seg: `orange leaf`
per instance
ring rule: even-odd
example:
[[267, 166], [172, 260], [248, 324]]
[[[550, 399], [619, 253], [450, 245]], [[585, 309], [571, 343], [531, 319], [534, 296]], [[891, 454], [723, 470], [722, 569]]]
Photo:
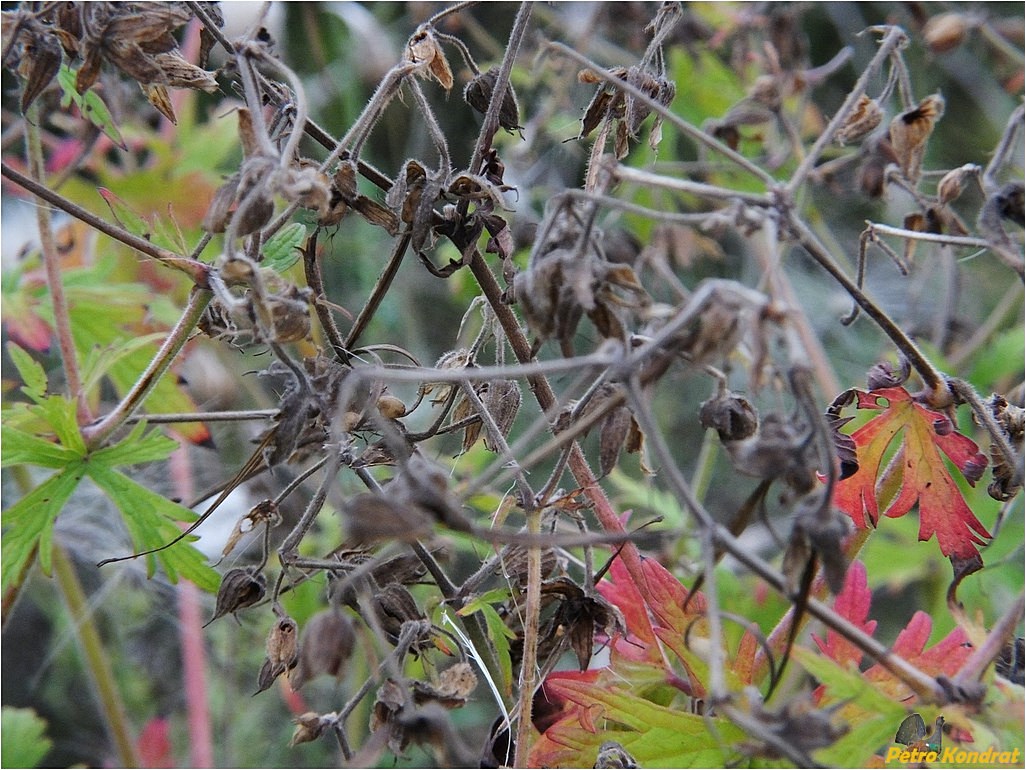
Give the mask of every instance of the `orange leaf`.
[[[954, 430], [948, 418], [915, 402], [903, 387], [889, 387], [858, 393], [858, 408], [882, 410], [881, 414], [853, 433], [859, 466], [856, 473], [838, 483], [834, 493], [834, 504], [849, 515], [858, 527], [876, 526], [882, 514], [893, 519], [906, 515], [918, 502], [920, 514], [919, 540], [926, 541], [936, 534], [943, 555], [967, 560], [979, 560], [976, 546], [985, 544], [991, 536], [965, 502], [942, 457], [942, 453], [956, 466], [972, 486], [980, 477], [988, 461], [973, 441]], [[888, 449], [896, 440], [901, 441], [890, 480], [881, 471]], [[891, 499], [878, 499], [880, 486], [888, 489], [896, 484], [897, 488]], [[888, 402], [886, 407], [880, 405], [880, 398]]]

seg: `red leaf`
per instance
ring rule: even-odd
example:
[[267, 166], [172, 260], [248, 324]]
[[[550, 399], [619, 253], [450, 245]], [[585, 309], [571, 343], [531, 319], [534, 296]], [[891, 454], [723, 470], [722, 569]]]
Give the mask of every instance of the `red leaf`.
[[[871, 598], [871, 593], [868, 588], [866, 570], [863, 562], [855, 561], [850, 566], [846, 576], [844, 588], [835, 598], [834, 609], [841, 615], [871, 637], [878, 623], [874, 620], [868, 620]], [[862, 661], [862, 650], [834, 630], [829, 630], [825, 641], [813, 633], [813, 640], [823, 653], [843, 666], [853, 662], [856, 668]]]
[[[972, 649], [965, 631], [958, 626], [928, 650], [926, 646], [932, 631], [932, 617], [923, 611], [917, 611], [899, 634], [892, 647], [892, 652], [931, 676], [955, 676], [972, 653]], [[868, 620], [871, 595], [866, 582], [866, 568], [860, 561], [854, 561], [850, 566], [843, 591], [834, 600], [834, 610], [870, 635], [876, 629], [876, 621]], [[813, 633], [813, 639], [824, 654], [842, 665], [854, 660], [856, 667], [861, 661], [861, 651], [831, 629], [825, 642]], [[866, 679], [875, 683], [883, 690], [898, 699], [905, 700], [914, 693], [877, 662], [863, 674]], [[823, 691], [821, 686], [816, 697]]]
[[[881, 414], [853, 433], [859, 465], [857, 473], [835, 485], [834, 503], [861, 528], [876, 526], [881, 516], [880, 503], [885, 503], [884, 516], [896, 518], [906, 515], [918, 502], [920, 515], [919, 539], [924, 542], [936, 534], [943, 555], [963, 559], [978, 558], [976, 546], [985, 544], [991, 535], [970, 510], [944, 463], [942, 452], [960, 471], [972, 486], [980, 477], [988, 461], [973, 441], [954, 430], [948, 417], [917, 404], [903, 387], [891, 387], [858, 393], [858, 408], [883, 410]], [[887, 450], [896, 439], [900, 440], [894, 482], [901, 482], [890, 501], [878, 500], [878, 485], [888, 490], [891, 479], [880, 479]], [[879, 399], [887, 399], [887, 407], [880, 406]]]

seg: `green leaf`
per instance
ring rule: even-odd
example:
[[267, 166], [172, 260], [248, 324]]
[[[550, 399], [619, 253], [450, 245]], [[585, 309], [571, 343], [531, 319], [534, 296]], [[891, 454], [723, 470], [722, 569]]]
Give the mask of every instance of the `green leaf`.
[[53, 743], [45, 734], [47, 724], [33, 709], [4, 706], [0, 712], [0, 729], [4, 738], [0, 746], [0, 766], [7, 768], [36, 768], [52, 747]]
[[51, 570], [52, 536], [54, 522], [84, 475], [84, 461], [76, 460], [32, 490], [0, 515], [4, 535], [0, 541], [0, 554], [2, 558], [0, 569], [2, 588], [5, 593], [15, 584], [33, 558], [37, 558], [44, 573], [49, 575]]
[[44, 399], [37, 405], [29, 408], [29, 411], [38, 415], [52, 428], [59, 442], [65, 447], [81, 456], [85, 455], [87, 451], [84, 440], [81, 435], [77, 420], [77, 405], [69, 399], [59, 396], [51, 396]]
[[32, 358], [28, 352], [13, 342], [8, 342], [7, 347], [8, 353], [25, 384], [21, 391], [37, 402], [45, 396], [47, 388], [47, 378], [44, 370], [40, 364]]
[[492, 605], [484, 605], [481, 610], [487, 626], [488, 635], [494, 647], [501, 672], [503, 693], [508, 696], [512, 693], [513, 676], [510, 649], [510, 641], [516, 638], [516, 634], [509, 628]]
[[62, 105], [66, 107], [72, 103], [76, 105], [84, 117], [101, 130], [122, 150], [128, 149], [117, 126], [109, 110], [99, 95], [92, 88], [84, 94], [79, 94], [76, 89], [77, 72], [62, 62], [57, 78], [59, 84], [63, 92]]
[[104, 346], [95, 345], [86, 355], [80, 370], [80, 374], [83, 390], [88, 391], [97, 386], [102, 378], [111, 368], [125, 357], [140, 349], [149, 346], [149, 351], [153, 350], [152, 346], [164, 339], [167, 335], [160, 333], [155, 333], [147, 335], [141, 335], [126, 339], [118, 337], [111, 344]]
[[307, 227], [300, 223], [293, 223], [284, 227], [264, 243], [262, 249], [264, 258], [263, 265], [271, 268], [282, 274], [298, 261], [300, 256], [300, 249], [307, 237]]
[[123, 465], [133, 465], [166, 459], [178, 446], [177, 442], [156, 430], [145, 434], [145, 422], [140, 422], [132, 430], [130, 434], [116, 444], [99, 449], [90, 455], [90, 461], [112, 467]]
[[81, 457], [80, 454], [65, 447], [5, 424], [0, 427], [0, 441], [3, 447], [0, 464], [5, 467], [22, 464], [29, 464], [51, 468], [62, 468]]
[[[706, 717], [658, 705], [627, 691], [605, 670], [591, 681], [586, 681], [590, 672], [568, 675], [564, 672], [546, 680], [545, 690], [586, 710], [588, 725], [578, 721], [579, 708], [571, 708], [571, 713], [549, 728], [532, 747], [529, 762], [534, 767], [588, 766], [595, 761], [601, 743], [615, 740], [645, 768], [727, 767], [729, 761], [738, 759], [731, 746], [746, 739], [745, 732], [723, 718]], [[715, 731], [710, 730], [709, 721], [715, 726]]]
[[878, 712], [896, 720], [895, 724], [901, 720], [905, 713], [904, 707], [877, 689], [856, 669], [843, 667], [830, 658], [803, 648], [794, 647], [791, 654], [805, 670], [826, 686], [829, 702], [847, 700], [868, 712]]
[[[111, 499], [121, 512], [136, 552], [163, 547], [181, 534], [177, 522], [195, 521], [196, 513], [138, 484], [123, 474], [112, 469], [102, 462], [90, 462], [87, 471], [89, 476]], [[158, 559], [171, 583], [176, 583], [181, 576], [207, 591], [216, 592], [221, 576], [206, 564], [206, 556], [184, 541], [146, 556], [148, 575], [153, 576]]]

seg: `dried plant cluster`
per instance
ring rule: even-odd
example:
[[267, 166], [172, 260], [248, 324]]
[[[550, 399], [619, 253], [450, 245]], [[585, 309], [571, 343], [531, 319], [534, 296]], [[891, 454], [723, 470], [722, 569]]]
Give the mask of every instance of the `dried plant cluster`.
[[[979, 708], [987, 691], [980, 679], [1016, 630], [1017, 615], [972, 639], [978, 655], [958, 671], [923, 669], [896, 657], [827, 599], [848, 590], [849, 567], [881, 516], [901, 516], [918, 500], [954, 570], [949, 600], [958, 613], [958, 583], [984, 565], [980, 551], [998, 531], [961, 512], [965, 533], [927, 510], [928, 494], [892, 467], [852, 492], [874, 460], [870, 435], [846, 429], [853, 408], [877, 409], [880, 393], [898, 410], [908, 381], [920, 387], [895, 433], [923, 429], [973, 484], [984, 477], [995, 500], [1022, 501], [1022, 384], [987, 399], [938, 364], [866, 287], [869, 257], [883, 250], [906, 276], [933, 259], [963, 270], [952, 255], [973, 248], [1022, 289], [1022, 106], [1013, 112], [988, 164], [937, 168], [930, 137], [955, 106], [939, 93], [923, 94], [904, 58], [907, 46], [924, 44], [939, 56], [974, 35], [998, 35], [986, 19], [947, 13], [913, 31], [889, 24], [863, 31], [873, 47], [842, 103], [827, 113], [817, 106], [817, 90], [850, 71], [853, 47], [814, 67], [796, 6], [731, 8], [717, 31], [677, 2], [651, 6], [614, 57], [535, 37], [559, 30], [550, 9], [511, 5], [512, 29], [487, 30], [502, 54], [482, 72], [475, 60], [469, 2], [446, 8], [417, 26], [357, 117], [338, 139], [314, 120], [304, 80], [283, 60], [266, 28], [227, 40], [217, 3], [31, 3], [3, 13], [4, 65], [18, 77], [20, 108], [47, 123], [62, 66], [74, 69], [73, 104], [133, 80], [158, 113], [174, 123], [176, 88], [232, 98], [241, 159], [205, 207], [200, 243], [179, 252], [79, 207], [4, 155], [3, 177], [189, 280], [189, 302], [150, 365], [115, 406], [94, 412], [82, 379], [68, 375], [84, 456], [112, 445], [190, 338], [201, 335], [228, 351], [257, 351], [277, 401], [251, 457], [181, 536], [135, 540], [136, 557], [165, 562], [236, 487], [261, 476], [277, 489], [237, 521], [224, 548], [212, 624], [237, 619], [266, 625], [266, 658], [252, 676], [254, 692], [347, 675], [354, 655], [373, 659], [372, 673], [335, 704], [296, 717], [292, 745], [331, 739], [349, 763], [425, 745], [442, 765], [562, 763], [600, 767], [643, 767], [648, 744], [627, 745], [625, 728], [595, 706], [578, 711], [541, 685], [558, 664], [596, 672], [600, 647], [625, 661], [630, 643], [663, 664], [670, 693], [659, 705], [708, 724], [717, 763], [782, 758], [806, 766], [849, 731], [837, 705], [821, 705], [806, 682], [771, 700], [803, 624], [812, 617], [902, 683], [924, 703]], [[830, 322], [834, 334], [881, 333], [898, 364], [873, 368], [866, 393], [839, 384], [825, 355], [822, 328], [791, 283], [791, 264], [801, 255], [853, 303], [848, 317]], [[476, 287], [459, 326], [430, 330], [447, 351], [432, 365], [402, 339], [371, 337], [401, 272], [424, 284], [465, 279]], [[725, 557], [788, 599], [791, 609], [771, 636], [747, 635], [748, 664], [722, 642], [732, 600], [717, 588], [719, 563]], [[683, 118], [671, 61], [707, 48], [727, 53], [750, 87], [742, 99], [701, 123]], [[382, 272], [357, 314], [343, 310], [327, 271], [334, 237], [361, 226], [379, 232], [392, 251], [354, 255]], [[627, 606], [601, 587], [610, 568], [619, 591], [635, 585], [646, 624], [671, 625], [657, 610], [651, 564], [657, 559], [690, 587], [673, 611], [689, 618], [682, 640], [645, 639]], [[538, 221], [529, 221], [537, 193], [523, 184], [525, 159], [554, 154], [566, 138], [586, 156], [581, 183], [550, 191]], [[700, 443], [707, 428], [748, 496], [709, 499], [689, 479], [681, 446]], [[631, 518], [610, 499], [610, 480], [625, 469], [668, 493], [686, 515], [677, 523]], [[832, 230], [815, 211], [817, 196], [843, 189], [867, 204], [887, 196], [902, 224], [849, 222], [862, 236]], [[393, 169], [376, 169], [369, 146], [398, 108], [424, 138], [425, 152]], [[749, 277], [693, 279], [694, 261], [732, 238], [745, 244]], [[451, 712], [476, 699], [498, 714], [484, 748], [469, 744], [452, 725]], [[573, 720], [582, 731], [616, 736], [567, 755], [547, 754], [546, 730]], [[554, 141], [544, 113], [582, 85], [595, 89], [590, 101], [575, 104], [580, 125]], [[482, 125], [470, 153], [457, 156], [438, 112], [446, 108]], [[310, 580], [324, 586], [323, 608], [300, 624], [289, 614], [291, 592]], [[965, 403], [989, 444], [983, 453], [956, 429], [955, 409]], [[770, 511], [774, 545], [757, 553], [739, 537]], [[636, 161], [667, 150], [668, 136], [696, 160], [670, 167]], [[513, 89], [517, 67], [542, 72], [525, 102]], [[316, 533], [337, 515], [346, 539], [325, 550]], [[350, 718], [365, 699], [371, 704], [369, 732]], [[908, 503], [878, 510], [875, 487]], [[187, 58], [180, 43], [191, 31], [200, 41]], [[480, 457], [470, 472], [452, 454]], [[953, 338], [947, 328], [931, 340], [942, 348]]]

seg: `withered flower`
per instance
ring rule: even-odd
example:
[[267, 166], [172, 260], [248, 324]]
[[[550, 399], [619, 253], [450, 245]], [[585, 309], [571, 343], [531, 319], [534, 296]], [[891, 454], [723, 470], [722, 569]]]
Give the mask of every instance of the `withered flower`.
[[925, 98], [914, 108], [900, 114], [891, 121], [889, 133], [890, 141], [902, 172], [909, 181], [915, 183], [919, 178], [927, 141], [936, 123], [944, 115], [945, 103], [944, 98], [938, 93]]
[[472, 666], [466, 662], [459, 662], [440, 673], [436, 682], [427, 682], [416, 680], [411, 681], [414, 703], [420, 705], [432, 702], [438, 703], [448, 709], [463, 707], [478, 684], [478, 680]]
[[620, 611], [597, 593], [588, 594], [568, 577], [559, 577], [543, 583], [541, 589], [542, 597], [552, 597], [560, 602], [543, 636], [555, 637], [563, 635], [568, 636], [571, 647], [575, 653], [582, 672], [588, 668], [593, 652], [596, 629], [610, 636], [615, 632], [622, 632], [627, 627]]
[[269, 632], [266, 642], [266, 656], [258, 677], [258, 693], [263, 691], [270, 687], [278, 676], [296, 666], [298, 654], [298, 627], [295, 621], [287, 616], [279, 616]]
[[[1021, 470], [1011, 465], [996, 443], [992, 442], [990, 452], [992, 463], [992, 472], [993, 480], [988, 487], [988, 493], [992, 498], [1002, 501], [1012, 500], [1021, 490], [1023, 483]], [[1009, 442], [1014, 447], [1022, 447], [1026, 428], [1026, 410], [1009, 402], [1002, 396], [994, 394], [987, 400], [986, 405]]]
[[883, 111], [878, 101], [863, 93], [856, 105], [835, 134], [835, 141], [842, 146], [846, 144], [863, 138], [879, 126], [883, 118]]
[[227, 556], [234, 548], [243, 535], [253, 531], [258, 526], [262, 524], [268, 527], [273, 527], [281, 522], [281, 516], [277, 505], [271, 500], [263, 500], [255, 506], [245, 515], [237, 521], [222, 551], [222, 556]]
[[257, 603], [264, 597], [266, 590], [266, 578], [263, 573], [250, 568], [233, 568], [223, 575], [216, 597], [214, 616], [204, 625], [208, 625], [215, 620], [229, 613], [234, 613], [239, 610]]
[[297, 664], [289, 676], [293, 689], [298, 690], [308, 681], [325, 674], [338, 678], [344, 673], [343, 667], [351, 656], [355, 646], [355, 634], [352, 622], [348, 616], [339, 609], [329, 609], [316, 614], [303, 627]]
[[430, 77], [438, 81], [446, 91], [451, 90], [454, 82], [453, 75], [447, 60], [435, 35], [430, 28], [421, 26], [409, 40], [404, 55], [404, 60], [419, 66], [416, 72], [423, 77]]
[[559, 199], [548, 211], [537, 238], [526, 269], [513, 278], [513, 297], [521, 306], [531, 331], [537, 336], [536, 349], [547, 339], [554, 337], [560, 341], [564, 355], [572, 355], [571, 342], [581, 318], [586, 314], [604, 338], [623, 339], [627, 333], [620, 317], [620, 308], [638, 308], [648, 305], [649, 299], [631, 266], [608, 263], [597, 244], [598, 234], [589, 232], [584, 208], [566, 199]]

